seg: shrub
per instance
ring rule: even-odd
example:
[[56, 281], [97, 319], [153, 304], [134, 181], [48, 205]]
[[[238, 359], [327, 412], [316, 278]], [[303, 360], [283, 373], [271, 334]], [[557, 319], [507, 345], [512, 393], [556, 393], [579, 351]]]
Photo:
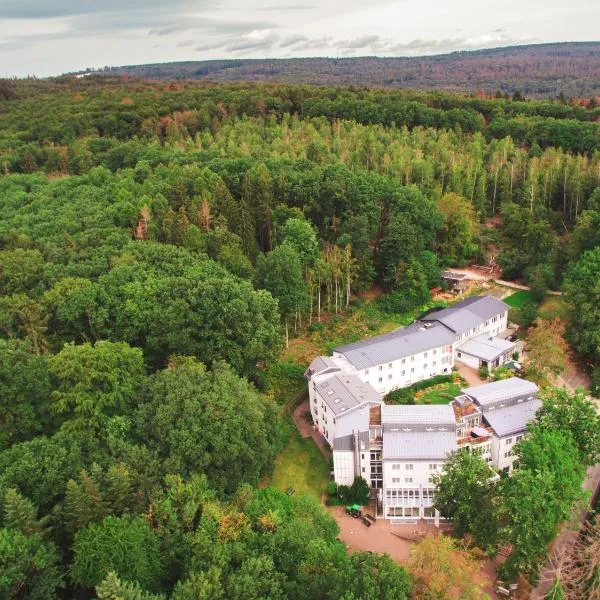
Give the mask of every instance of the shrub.
[[479, 368], [479, 375], [481, 379], [487, 379], [489, 376], [489, 370], [487, 367], [483, 366]]

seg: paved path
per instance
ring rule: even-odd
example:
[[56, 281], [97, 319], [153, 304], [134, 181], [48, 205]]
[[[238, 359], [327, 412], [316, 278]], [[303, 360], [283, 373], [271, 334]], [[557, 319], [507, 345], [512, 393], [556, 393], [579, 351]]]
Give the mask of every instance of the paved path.
[[310, 411], [309, 400], [307, 399], [296, 407], [292, 414], [294, 422], [302, 438], [307, 438], [312, 437], [314, 441], [328, 461], [330, 460], [332, 456], [331, 449], [319, 431], [314, 428], [311, 420], [306, 417], [307, 414], [310, 415]]
[[[517, 283], [516, 282], [493, 278], [486, 274], [470, 268], [461, 269], [457, 268], [452, 268], [452, 272], [467, 274], [467, 278], [473, 281], [490, 281], [498, 285], [517, 290], [529, 291], [530, 287], [526, 285]], [[561, 296], [563, 292], [550, 290], [546, 294], [556, 296]]]

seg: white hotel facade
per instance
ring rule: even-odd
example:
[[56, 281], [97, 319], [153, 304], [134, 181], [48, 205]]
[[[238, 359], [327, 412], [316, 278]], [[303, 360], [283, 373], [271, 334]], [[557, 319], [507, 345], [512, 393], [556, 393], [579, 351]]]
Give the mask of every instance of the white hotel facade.
[[335, 482], [350, 485], [356, 476], [364, 477], [377, 492], [379, 512], [386, 518], [402, 521], [438, 518], [432, 506], [435, 490], [430, 477], [440, 470], [449, 453], [467, 446], [499, 470], [512, 471], [512, 448], [521, 438], [540, 405], [535, 384], [518, 378], [513, 378], [461, 390], [461, 394], [447, 405], [386, 405], [382, 397], [391, 391], [440, 374], [450, 373], [456, 360], [472, 365], [477, 361], [490, 367], [498, 366], [510, 357], [515, 345], [495, 336], [506, 329], [508, 306], [493, 297], [472, 297], [449, 308], [431, 313], [409, 326], [387, 334], [335, 349], [332, 357], [316, 357], [307, 370], [311, 413], [315, 427], [321, 432], [333, 450]]

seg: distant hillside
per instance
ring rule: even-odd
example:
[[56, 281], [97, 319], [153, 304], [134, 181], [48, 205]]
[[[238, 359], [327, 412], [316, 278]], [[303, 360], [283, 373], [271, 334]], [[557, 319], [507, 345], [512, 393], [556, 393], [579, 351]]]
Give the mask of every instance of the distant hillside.
[[488, 93], [500, 92], [511, 94], [518, 91], [528, 96], [553, 97], [563, 92], [566, 96], [587, 97], [600, 96], [600, 42], [582, 42], [509, 47], [413, 58], [388, 57], [269, 59], [211, 60], [141, 65], [110, 68], [111, 73], [147, 78], [170, 79], [195, 79], [215, 81], [271, 81], [331, 85], [348, 85], [475, 92], [482, 90]]

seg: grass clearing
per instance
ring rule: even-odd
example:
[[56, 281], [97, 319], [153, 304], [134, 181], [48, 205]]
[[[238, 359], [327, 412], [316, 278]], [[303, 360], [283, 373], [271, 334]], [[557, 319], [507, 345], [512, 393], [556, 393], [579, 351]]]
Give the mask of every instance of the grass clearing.
[[426, 392], [420, 397], [415, 397], [415, 404], [447, 404], [455, 398], [460, 393], [461, 385], [453, 383], [447, 383], [443, 389], [437, 389]]
[[544, 319], [552, 319], [557, 317], [564, 321], [568, 321], [568, 310], [565, 304], [564, 299], [560, 296], [546, 296], [539, 306], [538, 309], [539, 316]]
[[514, 308], [521, 308], [525, 305], [531, 302], [534, 302], [531, 292], [524, 290], [520, 290], [503, 299], [505, 303]]
[[275, 461], [274, 469], [269, 484], [284, 491], [291, 487], [297, 492], [304, 492], [312, 496], [319, 501], [326, 488], [329, 477], [329, 465], [320, 450], [311, 438], [302, 439], [290, 418], [288, 418], [290, 433], [289, 441]]

